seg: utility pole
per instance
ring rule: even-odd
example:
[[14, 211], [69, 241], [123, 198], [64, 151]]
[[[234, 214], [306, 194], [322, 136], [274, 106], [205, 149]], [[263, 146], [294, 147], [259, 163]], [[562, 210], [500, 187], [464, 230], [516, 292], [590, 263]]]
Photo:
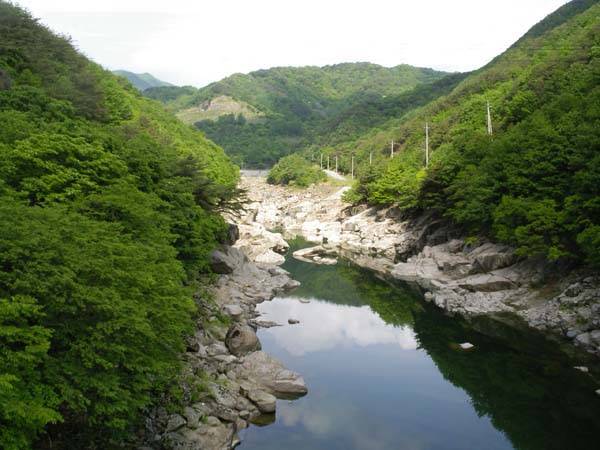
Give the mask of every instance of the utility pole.
[[372, 165], [372, 152], [370, 152], [369, 157], [369, 165]]
[[336, 154], [335, 159], [335, 171], [337, 174], [338, 170], [338, 157]]
[[330, 170], [330, 157], [331, 156], [327, 155], [327, 170]]
[[352, 155], [351, 158], [351, 178], [354, 179], [354, 155]]
[[489, 135], [492, 136], [493, 133], [491, 116], [490, 105], [489, 101], [487, 101], [487, 130]]
[[429, 129], [428, 122], [426, 122], [425, 131], [425, 138], [426, 146], [425, 150], [426, 162], [426, 168], [428, 167], [429, 157]]
[[391, 144], [391, 149], [390, 158], [392, 158], [393, 160], [394, 154], [394, 142], [392, 139]]
[[322, 171], [323, 168], [323, 155], [321, 152], [320, 159], [320, 167]]

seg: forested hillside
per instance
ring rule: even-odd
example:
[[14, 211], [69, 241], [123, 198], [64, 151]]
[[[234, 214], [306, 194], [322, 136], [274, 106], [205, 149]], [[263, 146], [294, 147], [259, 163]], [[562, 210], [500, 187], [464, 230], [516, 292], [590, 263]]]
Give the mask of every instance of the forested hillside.
[[191, 295], [198, 289], [198, 275], [208, 272], [208, 255], [224, 232], [224, 223], [217, 211], [227, 207], [236, 189], [237, 171], [220, 148], [163, 110], [159, 104], [143, 98], [127, 81], [106, 71], [76, 52], [67, 40], [57, 36], [12, 4], [0, 0], [0, 231], [0, 449], [9, 450], [36, 448], [65, 448], [64, 438], [71, 440], [71, 448], [108, 448], [129, 432], [140, 411], [158, 395], [170, 390], [174, 400], [184, 335], [193, 330], [194, 302]]
[[148, 73], [139, 74], [123, 70], [116, 70], [112, 72], [124, 77], [139, 90], [143, 91], [150, 88], [159, 87], [167, 87], [172, 86], [171, 84], [160, 80]]
[[[269, 167], [282, 156], [304, 148], [312, 143], [322, 134], [328, 132], [344, 116], [357, 109], [357, 105], [383, 101], [382, 109], [393, 110], [395, 97], [422, 84], [436, 81], [443, 77], [445, 73], [403, 65], [387, 68], [368, 63], [350, 63], [323, 67], [285, 67], [261, 70], [244, 75], [236, 74], [196, 91], [185, 88], [156, 88], [148, 90], [145, 94], [152, 98], [162, 101], [185, 122], [194, 123], [210, 138], [221, 145], [238, 163], [250, 167]], [[421, 96], [427, 98], [428, 92], [421, 92]], [[444, 89], [442, 84], [433, 89]], [[412, 101], [420, 101], [416, 95]]]
[[[338, 144], [331, 151], [347, 162], [354, 153], [360, 179], [349, 198], [355, 201], [367, 201], [374, 204], [396, 204], [408, 211], [433, 211], [452, 220], [473, 236], [482, 233], [515, 246], [521, 255], [541, 255], [551, 260], [559, 259], [600, 263], [600, 4], [591, 0], [577, 0], [565, 5], [538, 24], [513, 46], [486, 66], [466, 78], [447, 95], [421, 108], [347, 142]], [[429, 167], [425, 168], [425, 123], [429, 124], [431, 157]], [[486, 102], [491, 104], [492, 136], [487, 132]], [[394, 159], [390, 159], [390, 143], [396, 142]], [[374, 161], [371, 167], [367, 162], [372, 151]]]

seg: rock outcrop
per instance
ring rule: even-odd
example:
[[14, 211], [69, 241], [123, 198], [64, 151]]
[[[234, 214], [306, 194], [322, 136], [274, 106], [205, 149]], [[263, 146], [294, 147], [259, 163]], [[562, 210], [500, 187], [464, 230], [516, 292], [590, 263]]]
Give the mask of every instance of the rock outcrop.
[[285, 259], [283, 255], [287, 252], [289, 246], [280, 233], [274, 233], [267, 230], [262, 224], [256, 223], [249, 224], [239, 224], [240, 238], [234, 246], [241, 250], [254, 262], [268, 264], [282, 264]]

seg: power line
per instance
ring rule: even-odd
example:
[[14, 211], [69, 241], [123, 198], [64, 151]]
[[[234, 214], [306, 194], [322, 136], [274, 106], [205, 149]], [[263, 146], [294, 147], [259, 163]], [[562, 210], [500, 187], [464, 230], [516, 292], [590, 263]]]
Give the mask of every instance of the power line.
[[429, 127], [428, 122], [426, 122], [425, 129], [426, 146], [425, 148], [426, 164], [426, 168], [428, 167], [429, 159]]
[[492, 136], [493, 132], [492, 125], [491, 113], [490, 108], [490, 104], [488, 100], [487, 102], [487, 130], [489, 135]]

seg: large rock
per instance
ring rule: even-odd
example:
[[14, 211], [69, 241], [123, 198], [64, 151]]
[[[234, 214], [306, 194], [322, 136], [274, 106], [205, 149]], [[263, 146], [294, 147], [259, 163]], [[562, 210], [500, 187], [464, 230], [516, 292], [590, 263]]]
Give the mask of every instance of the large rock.
[[218, 274], [228, 274], [232, 273], [237, 269], [243, 266], [247, 261], [246, 256], [239, 250], [232, 247], [224, 246], [221, 250], [217, 249], [212, 251], [210, 258], [211, 269]]
[[288, 251], [289, 246], [280, 233], [274, 233], [269, 231], [261, 224], [252, 221], [252, 223], [239, 225], [240, 234], [240, 238], [235, 246], [240, 249], [254, 262], [269, 264], [281, 264], [286, 260], [282, 255]]
[[325, 265], [333, 265], [337, 263], [336, 254], [334, 251], [325, 248], [321, 245], [313, 247], [298, 250], [293, 253], [293, 257], [301, 261], [306, 262]]
[[235, 323], [229, 329], [226, 336], [225, 341], [226, 346], [233, 355], [242, 356], [254, 351], [261, 349], [260, 343], [253, 328], [245, 324]]
[[192, 429], [197, 428], [200, 424], [203, 416], [202, 412], [192, 407], [186, 406], [184, 409], [184, 416], [187, 423], [187, 427], [192, 428]]
[[468, 256], [473, 262], [473, 268], [472, 273], [490, 272], [494, 270], [503, 268], [511, 265], [516, 262], [516, 257], [513, 249], [507, 246], [490, 243], [486, 243], [476, 248], [469, 253]]
[[167, 433], [168, 432], [174, 431], [182, 427], [186, 424], [186, 419], [185, 419], [181, 416], [177, 414], [174, 414], [169, 417], [166, 429]]
[[244, 311], [239, 305], [235, 304], [227, 304], [223, 306], [223, 311], [230, 316], [234, 318], [239, 318], [244, 312]]
[[276, 408], [276, 397], [266, 392], [259, 390], [250, 390], [247, 394], [248, 399], [252, 401], [256, 406], [261, 413], [271, 413], [275, 412]]
[[285, 257], [269, 249], [257, 254], [253, 259], [255, 262], [265, 264], [275, 264], [277, 265], [285, 263]]
[[576, 336], [575, 341], [580, 344], [587, 346], [591, 345], [591, 334], [587, 332], [583, 333]]
[[297, 373], [288, 369], [282, 369], [276, 373], [275, 377], [271, 383], [272, 388], [275, 393], [285, 396], [294, 396], [305, 395], [307, 392], [307, 388], [304, 379]]
[[307, 394], [307, 388], [304, 380], [298, 373], [284, 368], [282, 364], [267, 354], [261, 351], [257, 351], [249, 354], [245, 357], [243, 362], [237, 370], [240, 372], [237, 378], [244, 379], [248, 379], [258, 386], [276, 396], [287, 397], [295, 397]]

